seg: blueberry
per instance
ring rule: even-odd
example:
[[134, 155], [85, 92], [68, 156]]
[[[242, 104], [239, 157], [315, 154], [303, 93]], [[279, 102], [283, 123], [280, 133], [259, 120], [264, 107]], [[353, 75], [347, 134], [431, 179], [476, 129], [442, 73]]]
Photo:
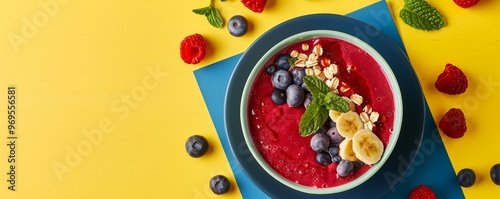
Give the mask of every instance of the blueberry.
[[466, 168], [461, 170], [460, 170], [457, 175], [458, 180], [459, 184], [463, 187], [470, 187], [474, 184], [476, 179], [476, 175], [475, 175], [474, 171], [468, 168]]
[[269, 65], [266, 69], [266, 73], [270, 75], [273, 75], [277, 70], [277, 69], [276, 65], [273, 64]]
[[353, 169], [353, 163], [350, 161], [346, 160], [342, 160], [337, 166], [336, 170], [338, 175], [344, 177], [348, 176], [349, 174]]
[[282, 90], [278, 89], [274, 89], [271, 95], [271, 98], [274, 103], [278, 105], [281, 105], [286, 103], [286, 92]]
[[185, 146], [187, 153], [191, 156], [197, 158], [202, 156], [208, 151], [209, 145], [207, 140], [203, 136], [197, 135], [193, 135], [187, 139]]
[[330, 139], [331, 145], [333, 146], [337, 146], [345, 139], [338, 131], [336, 127], [331, 127], [326, 133], [326, 134]]
[[334, 155], [336, 156], [332, 156], [331, 160], [332, 158], [332, 162], [339, 164], [341, 162], [342, 158], [341, 159], [340, 155]]
[[311, 137], [310, 145], [313, 150], [317, 152], [325, 151], [329, 148], [330, 144], [330, 140], [329, 137], [324, 134], [314, 134], [312, 138]]
[[329, 153], [332, 158], [337, 155], [339, 155], [339, 150], [340, 150], [338, 146], [332, 146], [334, 147], [330, 147], [328, 150]]
[[292, 76], [288, 71], [284, 70], [278, 70], [273, 74], [272, 81], [273, 86], [277, 88], [282, 90], [286, 90], [292, 83]]
[[354, 162], [353, 163], [353, 171], [355, 172], [359, 170], [364, 164], [362, 161], [356, 161]]
[[223, 194], [229, 191], [230, 187], [230, 183], [227, 177], [226, 177], [222, 175], [217, 175], [213, 177], [212, 177], [209, 183], [210, 188], [213, 192], [214, 193], [218, 195]]
[[281, 69], [285, 70], [289, 70], [290, 68], [290, 64], [288, 60], [292, 57], [291, 56], [287, 54], [281, 54], [277, 56], [275, 60], [275, 64]]
[[306, 76], [305, 69], [300, 67], [296, 67], [292, 69], [291, 73], [293, 77], [293, 83], [301, 86], [304, 82], [303, 81], [303, 77]]
[[329, 154], [325, 152], [318, 152], [316, 155], [316, 160], [319, 164], [326, 165], [324, 166], [331, 164], [331, 159]]
[[328, 129], [323, 126], [319, 128], [319, 129], [314, 132], [314, 134], [325, 134], [326, 133]]
[[236, 15], [232, 17], [231, 17], [228, 22], [228, 30], [231, 35], [238, 37], [242, 36], [246, 33], [248, 28], [248, 24], [247, 19], [240, 15]]
[[310, 92], [305, 83], [302, 83], [301, 86], [307, 94], [308, 93]]
[[328, 120], [329, 126], [330, 128], [335, 127], [336, 127], [336, 123], [332, 120], [330, 119]]
[[305, 98], [305, 94], [304, 90], [298, 85], [294, 84], [292, 85], [290, 85], [286, 90], [286, 98], [287, 104], [291, 107], [297, 107], [303, 104], [304, 98]]
[[304, 100], [303, 104], [306, 109], [312, 101], [313, 99], [313, 97], [311, 93], [307, 93]]
[[491, 168], [490, 172], [490, 176], [492, 180], [496, 185], [500, 185], [500, 164], [496, 164]]

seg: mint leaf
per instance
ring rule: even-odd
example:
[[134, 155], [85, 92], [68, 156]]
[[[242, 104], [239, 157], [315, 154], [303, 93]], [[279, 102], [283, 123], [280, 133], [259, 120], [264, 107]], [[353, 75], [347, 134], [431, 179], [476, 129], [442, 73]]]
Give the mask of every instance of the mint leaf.
[[319, 104], [317, 99], [314, 99], [309, 105], [306, 110], [304, 114], [302, 116], [299, 123], [299, 129], [301, 136], [305, 137], [310, 135], [317, 131], [325, 122], [328, 118], [328, 110], [323, 106]]
[[228, 0], [221, 0], [221, 2], [226, 2]]
[[288, 59], [288, 61], [289, 65], [293, 68], [295, 66], [295, 62], [299, 59], [296, 57], [292, 57]]
[[[213, 2], [211, 2], [211, 4], [209, 6], [191, 10], [196, 14], [202, 15], [206, 16], [208, 22], [213, 26], [217, 28], [222, 28], [224, 22], [222, 17], [220, 14], [218, 9], [213, 6]], [[223, 2], [228, 0], [222, 0]]]
[[325, 106], [326, 109], [329, 110], [334, 110], [343, 113], [349, 111], [349, 103], [341, 97], [331, 92], [330, 92], [326, 94], [320, 93], [318, 97], [315, 97], [319, 100], [318, 102], [319, 104]]
[[305, 83], [307, 88], [315, 98], [317, 95], [318, 97], [319, 93], [327, 94], [326, 93], [330, 92], [330, 90], [328, 86], [322, 80], [315, 76], [304, 76], [303, 79], [304, 83]]
[[205, 7], [191, 10], [196, 14], [203, 15], [208, 16], [206, 15], [210, 14], [211, 10], [211, 6], [209, 6]]
[[212, 7], [209, 15], [205, 15], [207, 16], [207, 19], [211, 25], [217, 28], [222, 28], [223, 24], [223, 20], [217, 8]]
[[429, 31], [437, 30], [444, 27], [444, 19], [437, 9], [433, 7], [424, 0], [406, 0], [403, 8], [400, 12], [400, 18], [407, 24], [414, 28], [422, 30]]

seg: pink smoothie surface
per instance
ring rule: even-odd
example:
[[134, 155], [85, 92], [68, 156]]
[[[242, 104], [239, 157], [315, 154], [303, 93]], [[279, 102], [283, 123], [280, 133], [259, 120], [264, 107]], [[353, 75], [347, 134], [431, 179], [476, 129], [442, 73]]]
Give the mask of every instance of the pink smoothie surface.
[[[344, 85], [350, 87], [350, 91], [338, 93], [342, 96], [350, 96], [355, 93], [363, 96], [363, 103], [356, 107], [356, 112], [360, 113], [365, 105], [372, 105], [372, 110], [380, 113], [380, 119], [375, 124], [373, 131], [382, 141], [386, 147], [392, 132], [394, 120], [394, 101], [391, 87], [379, 64], [367, 52], [352, 44], [342, 40], [331, 38], [315, 38], [293, 44], [280, 51], [267, 62], [255, 79], [250, 94], [247, 113], [250, 133], [257, 150], [266, 162], [278, 173], [293, 182], [303, 185], [316, 188], [328, 188], [345, 184], [357, 178], [370, 169], [372, 165], [364, 165], [357, 171], [346, 177], [339, 177], [336, 171], [337, 163], [332, 163], [327, 166], [317, 163], [315, 159], [316, 153], [310, 146], [310, 140], [312, 136], [302, 137], [299, 132], [299, 121], [306, 108], [302, 106], [294, 108], [287, 105], [275, 105], [271, 99], [271, 94], [274, 89], [270, 75], [265, 72], [266, 66], [272, 64], [276, 56], [283, 53], [289, 54], [293, 49], [310, 55], [315, 44], [320, 44], [323, 48], [323, 54], [319, 59], [327, 58], [337, 65], [339, 70], [337, 76]], [[305, 51], [301, 47], [304, 42], [310, 45], [309, 50]]]

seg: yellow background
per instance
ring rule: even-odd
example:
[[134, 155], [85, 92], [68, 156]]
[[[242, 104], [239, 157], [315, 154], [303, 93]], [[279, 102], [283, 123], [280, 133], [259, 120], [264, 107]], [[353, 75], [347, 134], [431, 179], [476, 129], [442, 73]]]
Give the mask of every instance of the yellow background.
[[[6, 99], [7, 85], [17, 86], [18, 179], [16, 192], [7, 191], [7, 175], [0, 175], [0, 198], [55, 198], [59, 199], [88, 198], [215, 198], [208, 188], [208, 181], [215, 174], [225, 174], [235, 182], [193, 74], [194, 70], [242, 52], [259, 36], [272, 27], [290, 18], [311, 13], [332, 13], [345, 14], [378, 1], [372, 0], [342, 1], [314, 0], [270, 0], [263, 14], [252, 13], [237, 0], [215, 3], [226, 20], [237, 14], [245, 16], [250, 22], [249, 32], [241, 38], [231, 37], [225, 28], [217, 29], [210, 26], [203, 17], [192, 13], [192, 9], [208, 6], [209, 0], [170, 1], [162, 0], [97, 1], [47, 0], [14, 1], [0, 0], [0, 87], [0, 99]], [[438, 31], [428, 32], [416, 30], [404, 24], [397, 16], [404, 0], [389, 0], [389, 4], [413, 65], [418, 75], [436, 121], [451, 107], [460, 106], [466, 112], [469, 129], [465, 137], [459, 140], [443, 139], [456, 171], [467, 166], [474, 169], [479, 177], [477, 185], [464, 191], [468, 198], [486, 198], [490, 195], [499, 195], [500, 191], [489, 179], [489, 168], [500, 160], [495, 148], [500, 137], [496, 131], [497, 102], [500, 97], [498, 83], [482, 84], [481, 79], [490, 79], [494, 82], [500, 82], [500, 76], [498, 56], [500, 52], [499, 1], [483, 0], [475, 7], [466, 10], [458, 7], [451, 1], [428, 0], [445, 15], [446, 27]], [[434, 81], [446, 63], [452, 63], [462, 68], [469, 78], [469, 88], [466, 93], [458, 96], [450, 96], [437, 92], [433, 87]], [[198, 65], [185, 65], [179, 57], [179, 44], [184, 37], [198, 32], [206, 38], [209, 48], [206, 59]], [[192, 134], [204, 135], [210, 141], [211, 149], [204, 157], [195, 159], [188, 156], [184, 149], [185, 140]], [[8, 147], [2, 144], [0, 148], [0, 173], [8, 172], [7, 159]], [[236, 185], [230, 192], [217, 198], [241, 198]], [[6, 119], [0, 137], [2, 143], [7, 143]], [[0, 100], [0, 112], [6, 117], [7, 100]], [[79, 148], [80, 161], [67, 161], [68, 156], [73, 156]], [[53, 165], [65, 165], [66, 171], [58, 174]], [[21, 43], [11, 43], [12, 35], [25, 38]], [[55, 2], [50, 12], [43, 8], [46, 2]], [[90, 138], [84, 134], [89, 131], [96, 133]], [[30, 23], [35, 27], [25, 32]], [[155, 77], [151, 71], [157, 71]]]

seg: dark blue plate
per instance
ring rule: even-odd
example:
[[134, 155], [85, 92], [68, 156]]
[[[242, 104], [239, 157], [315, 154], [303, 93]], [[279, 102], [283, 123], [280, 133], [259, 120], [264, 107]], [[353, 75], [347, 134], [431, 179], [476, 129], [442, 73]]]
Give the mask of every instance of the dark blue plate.
[[[419, 81], [405, 53], [389, 38], [375, 28], [361, 21], [345, 16], [330, 14], [314, 14], [300, 17], [287, 21], [266, 32], [253, 43], [242, 56], [236, 66], [230, 79], [225, 100], [224, 120], [228, 139], [232, 152], [241, 167], [253, 182], [264, 192], [272, 198], [371, 198], [380, 198], [393, 188], [406, 172], [420, 146], [423, 133], [425, 110], [425, 103]], [[240, 122], [240, 106], [241, 98], [246, 79], [257, 62], [269, 49], [282, 40], [295, 34], [311, 30], [332, 30], [342, 32], [359, 38], [374, 48], [387, 62], [393, 71], [398, 81], [402, 96], [403, 106], [403, 122], [397, 143], [390, 157], [377, 173], [364, 183], [356, 188], [341, 193], [318, 195], [303, 193], [290, 188], [276, 180], [265, 171], [252, 156], [245, 142]], [[364, 31], [368, 34], [360, 35], [360, 31]]]

